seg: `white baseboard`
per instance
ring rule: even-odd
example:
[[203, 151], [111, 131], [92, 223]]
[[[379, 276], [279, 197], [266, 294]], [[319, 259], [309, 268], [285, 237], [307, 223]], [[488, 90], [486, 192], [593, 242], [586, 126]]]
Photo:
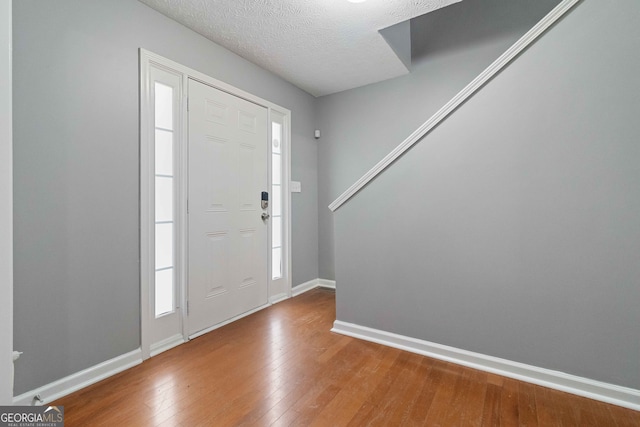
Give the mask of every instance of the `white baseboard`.
[[292, 296], [294, 297], [318, 287], [318, 280], [320, 279], [314, 279], [296, 286], [292, 288]]
[[318, 286], [324, 288], [336, 290], [336, 282], [332, 280], [322, 279], [318, 279]]
[[[13, 405], [27, 406], [36, 404], [43, 405], [48, 403], [107, 378], [139, 364], [143, 362], [141, 349], [138, 349], [129, 353], [122, 355], [38, 388], [27, 392], [13, 398]], [[270, 304], [261, 306], [255, 309], [192, 335], [190, 339], [199, 336], [254, 313], [288, 298], [287, 292], [273, 296], [269, 300]], [[296, 296], [318, 287], [335, 289], [335, 281], [320, 279], [315, 279], [292, 288], [292, 296]], [[152, 357], [177, 346], [185, 342], [183, 336], [178, 334], [152, 345], [151, 350]], [[34, 397], [40, 394], [41, 401], [35, 402]]]
[[288, 296], [286, 292], [284, 292], [270, 297], [269, 299], [269, 303], [273, 305], [288, 299]]
[[182, 334], [177, 334], [173, 336], [159, 342], [151, 345], [150, 352], [151, 357], [155, 356], [163, 352], [173, 348], [184, 343], [185, 342], [184, 338]]
[[[114, 375], [139, 364], [142, 362], [142, 351], [139, 349], [133, 351], [109, 360], [46, 385], [14, 397], [13, 404], [26, 406], [37, 405], [44, 405], [69, 394]], [[34, 403], [34, 396], [40, 395], [41, 401]]]
[[319, 279], [314, 279], [296, 286], [292, 288], [292, 297], [294, 297], [311, 290], [319, 287], [331, 289], [336, 289], [336, 282], [331, 280], [322, 279], [318, 278]]
[[640, 410], [640, 390], [633, 389], [534, 366], [434, 343], [375, 329], [336, 320], [331, 331], [341, 334], [454, 363], [531, 383], [620, 406], [635, 410]]

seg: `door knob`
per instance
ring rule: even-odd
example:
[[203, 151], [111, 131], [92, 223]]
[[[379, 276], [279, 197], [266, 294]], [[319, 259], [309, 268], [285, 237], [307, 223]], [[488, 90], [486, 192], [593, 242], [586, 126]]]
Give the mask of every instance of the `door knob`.
[[265, 221], [269, 219], [270, 217], [271, 216], [267, 213], [265, 212], [264, 211], [261, 215], [262, 220]]

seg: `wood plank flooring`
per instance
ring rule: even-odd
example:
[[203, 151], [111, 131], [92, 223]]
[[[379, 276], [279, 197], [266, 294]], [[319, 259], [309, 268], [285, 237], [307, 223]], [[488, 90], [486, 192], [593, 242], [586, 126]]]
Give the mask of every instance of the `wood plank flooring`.
[[136, 367], [54, 402], [65, 407], [65, 426], [74, 426], [373, 426], [640, 426], [640, 412], [634, 411], [375, 344], [331, 333], [330, 329], [335, 318], [335, 295], [333, 291], [317, 289], [276, 305], [212, 332], [153, 358]]

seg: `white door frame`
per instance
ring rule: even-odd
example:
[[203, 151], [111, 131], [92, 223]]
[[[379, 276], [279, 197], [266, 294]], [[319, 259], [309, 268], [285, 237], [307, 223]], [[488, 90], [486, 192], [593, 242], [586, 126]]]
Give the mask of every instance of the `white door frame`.
[[[271, 144], [273, 140], [272, 129], [272, 123], [277, 122], [282, 125], [282, 141], [280, 141], [283, 148], [281, 151], [283, 169], [281, 178], [282, 204], [282, 210], [285, 221], [282, 228], [283, 254], [282, 253], [283, 269], [282, 267], [283, 278], [274, 280], [271, 273], [272, 259], [272, 239], [271, 226], [272, 222], [270, 222], [269, 243], [269, 254], [268, 258], [269, 266], [269, 302], [273, 304], [291, 297], [292, 288], [291, 243], [291, 222], [290, 217], [291, 195], [290, 187], [291, 157], [291, 130], [290, 115], [286, 115], [276, 110], [273, 112], [269, 110], [269, 143], [268, 155], [271, 160], [272, 154], [272, 148]], [[272, 182], [272, 163], [270, 159], [268, 172], [269, 180], [269, 192], [271, 195], [273, 191]]]
[[[151, 287], [154, 283], [155, 265], [154, 235], [155, 231], [153, 198], [154, 194], [154, 166], [150, 161], [153, 157], [153, 145], [154, 137], [151, 116], [150, 71], [152, 67], [160, 68], [182, 76], [180, 112], [181, 123], [187, 123], [188, 105], [187, 93], [188, 79], [192, 79], [262, 106], [268, 108], [268, 141], [272, 140], [271, 133], [272, 111], [284, 116], [285, 132], [283, 167], [283, 188], [284, 238], [286, 246], [283, 256], [288, 284], [284, 293], [280, 290], [276, 292], [271, 283], [271, 272], [269, 267], [268, 287], [270, 304], [291, 297], [291, 197], [289, 189], [291, 162], [291, 112], [287, 109], [168, 59], [141, 48], [140, 53], [140, 222], [141, 295], [141, 347], [143, 359], [151, 358], [151, 334], [154, 315]], [[178, 305], [181, 309], [183, 342], [188, 340], [188, 317], [186, 309], [188, 298], [186, 262], [188, 254], [187, 229], [187, 186], [188, 166], [187, 145], [188, 139], [187, 126], [182, 126], [176, 141], [179, 147], [177, 179], [178, 185], [176, 203], [176, 223], [177, 231], [175, 260], [177, 272]], [[271, 225], [269, 225], [269, 243], [267, 248], [269, 255], [269, 266], [271, 266]], [[271, 163], [269, 159], [269, 188], [271, 188]]]

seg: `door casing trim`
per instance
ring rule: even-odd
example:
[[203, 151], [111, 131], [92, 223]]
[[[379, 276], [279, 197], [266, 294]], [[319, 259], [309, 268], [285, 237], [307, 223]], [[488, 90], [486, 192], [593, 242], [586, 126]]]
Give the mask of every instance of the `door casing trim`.
[[[288, 187], [291, 168], [291, 111], [278, 105], [140, 47], [139, 53], [140, 103], [140, 273], [141, 317], [141, 347], [143, 360], [151, 357], [153, 344], [151, 340], [153, 316], [153, 302], [150, 298], [154, 263], [154, 255], [153, 240], [154, 226], [150, 221], [154, 206], [150, 203], [153, 192], [152, 167], [150, 160], [153, 147], [153, 135], [150, 130], [151, 103], [149, 74], [151, 67], [158, 67], [182, 76], [182, 81], [179, 117], [182, 123], [187, 123], [188, 95], [186, 88], [189, 78], [266, 108], [268, 112], [268, 141], [271, 141], [271, 131], [272, 113], [276, 112], [284, 117], [286, 141], [284, 165], [283, 208], [285, 220], [285, 253], [283, 257], [286, 261], [285, 271], [287, 276], [286, 297], [291, 297], [291, 194]], [[179, 305], [182, 319], [182, 333], [184, 342], [188, 340], [188, 318], [186, 309], [188, 301], [187, 276], [187, 231], [187, 192], [188, 160], [187, 151], [188, 131], [187, 126], [181, 126], [178, 143], [179, 149], [178, 185], [176, 205], [176, 224], [178, 231], [176, 242], [176, 265], [180, 271], [177, 276]], [[269, 301], [283, 299], [281, 293], [272, 296], [270, 262], [267, 277]], [[269, 227], [268, 261], [271, 256], [271, 225]], [[271, 186], [271, 163], [269, 155], [269, 189]], [[229, 322], [215, 325], [213, 329]]]

